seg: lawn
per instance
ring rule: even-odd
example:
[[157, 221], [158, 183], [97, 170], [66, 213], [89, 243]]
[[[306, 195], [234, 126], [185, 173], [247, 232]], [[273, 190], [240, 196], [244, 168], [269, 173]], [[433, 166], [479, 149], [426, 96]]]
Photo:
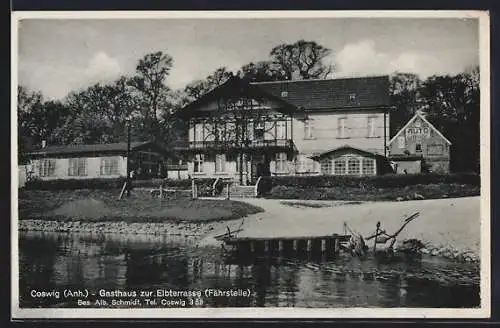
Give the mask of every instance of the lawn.
[[72, 220], [101, 221], [150, 222], [177, 222], [181, 221], [200, 222], [218, 221], [236, 219], [263, 211], [263, 209], [246, 203], [230, 200], [193, 200], [184, 194], [172, 195], [164, 199], [152, 198], [146, 193], [133, 191], [130, 197], [118, 200], [120, 190], [72, 190], [56, 191], [34, 190], [20, 190], [18, 199], [19, 209], [19, 219], [38, 219], [67, 221]]

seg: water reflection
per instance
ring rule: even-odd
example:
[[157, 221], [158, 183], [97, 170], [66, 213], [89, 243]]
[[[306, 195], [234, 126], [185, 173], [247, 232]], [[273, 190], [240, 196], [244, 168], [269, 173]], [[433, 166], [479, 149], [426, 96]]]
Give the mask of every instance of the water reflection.
[[479, 271], [476, 265], [451, 263], [433, 258], [424, 258], [422, 262], [408, 263], [384, 263], [374, 260], [361, 260], [349, 258], [342, 258], [326, 261], [293, 260], [256, 258], [241, 262], [224, 260], [217, 249], [197, 249], [192, 241], [181, 238], [175, 239], [158, 236], [132, 235], [126, 236], [29, 232], [20, 236], [20, 306], [25, 307], [76, 306], [74, 299], [35, 298], [30, 295], [32, 290], [88, 289], [93, 292], [100, 289], [113, 290], [147, 290], [166, 289], [203, 291], [208, 288], [219, 290], [251, 290], [251, 297], [203, 297], [203, 302], [192, 306], [223, 307], [439, 307], [479, 307]]

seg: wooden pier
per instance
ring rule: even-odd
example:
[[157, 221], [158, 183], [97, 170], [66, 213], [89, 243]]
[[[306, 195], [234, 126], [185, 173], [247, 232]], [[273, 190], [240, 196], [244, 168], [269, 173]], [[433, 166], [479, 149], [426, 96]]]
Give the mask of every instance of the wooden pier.
[[227, 253], [233, 257], [238, 257], [243, 258], [249, 256], [289, 257], [326, 257], [331, 258], [335, 257], [343, 250], [349, 249], [346, 244], [350, 241], [350, 235], [336, 235], [338, 234], [319, 236], [278, 237], [236, 237], [225, 235], [217, 236], [225, 244], [224, 248]]

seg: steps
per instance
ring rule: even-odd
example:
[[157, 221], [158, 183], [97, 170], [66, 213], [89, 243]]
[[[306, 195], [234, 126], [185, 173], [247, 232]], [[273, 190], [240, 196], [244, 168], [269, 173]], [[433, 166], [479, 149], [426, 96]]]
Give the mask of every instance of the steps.
[[[255, 186], [243, 186], [235, 184], [234, 184], [230, 186], [230, 198], [252, 198], [256, 197], [255, 194]], [[221, 195], [227, 195], [227, 187], [224, 187], [224, 189]]]

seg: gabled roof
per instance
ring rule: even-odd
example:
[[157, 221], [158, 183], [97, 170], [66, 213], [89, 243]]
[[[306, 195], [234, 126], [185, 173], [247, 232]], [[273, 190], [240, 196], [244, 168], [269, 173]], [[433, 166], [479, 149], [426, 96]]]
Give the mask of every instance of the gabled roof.
[[[127, 150], [127, 146], [128, 146], [126, 142], [121, 142], [119, 143], [97, 144], [66, 145], [58, 146], [49, 146], [31, 151], [27, 154], [33, 156], [40, 155], [54, 155], [73, 154], [96, 153], [125, 153]], [[132, 150], [136, 150], [144, 146], [151, 145], [155, 145], [159, 147], [156, 143], [149, 141], [143, 141], [141, 142], [131, 142], [130, 146]]]
[[270, 100], [279, 104], [280, 108], [276, 108], [276, 110], [282, 111], [288, 114], [295, 113], [302, 114], [302, 111], [293, 104], [282, 98], [273, 94], [269, 93], [255, 85], [249, 83], [234, 75], [225, 82], [206, 93], [199, 98], [178, 111], [177, 114], [181, 117], [188, 117], [193, 115], [200, 106], [223, 99], [234, 99], [246, 97], [255, 99], [262, 98]]
[[[341, 110], [357, 108], [386, 108], [390, 106], [389, 87], [389, 76], [373, 76], [369, 77], [358, 77], [331, 79], [309, 80], [280, 81], [272, 82], [258, 82], [252, 83], [268, 93], [284, 99], [297, 107], [306, 110]], [[282, 97], [283, 90], [287, 92], [286, 97]], [[355, 99], [350, 99], [352, 95]]]
[[363, 155], [363, 156], [375, 158], [382, 155], [375, 154], [358, 148], [356, 148], [348, 145], [345, 145], [338, 147], [310, 157], [312, 159], [317, 160], [329, 155], [342, 151], [346, 150], [354, 152]]
[[390, 140], [388, 143], [390, 145], [398, 136], [418, 118], [422, 119], [423, 121], [443, 139], [450, 145], [452, 144], [448, 139], [423, 116], [417, 112], [406, 124], [406, 125], [401, 128]]

